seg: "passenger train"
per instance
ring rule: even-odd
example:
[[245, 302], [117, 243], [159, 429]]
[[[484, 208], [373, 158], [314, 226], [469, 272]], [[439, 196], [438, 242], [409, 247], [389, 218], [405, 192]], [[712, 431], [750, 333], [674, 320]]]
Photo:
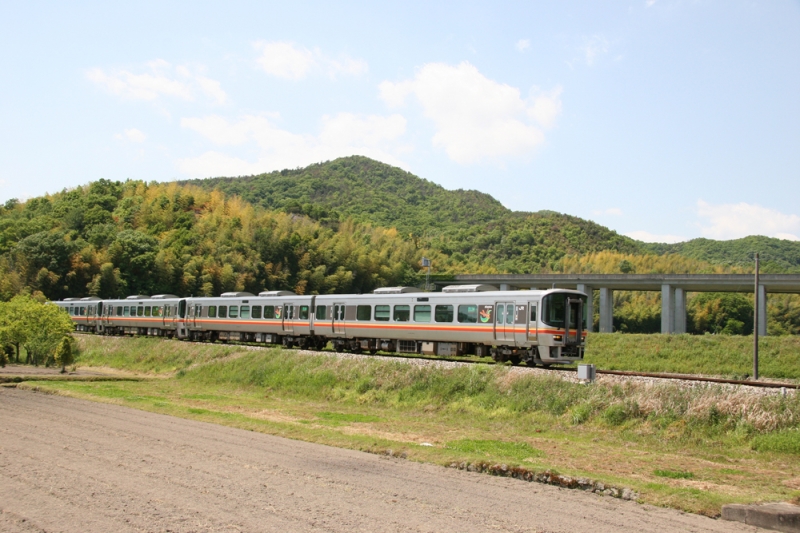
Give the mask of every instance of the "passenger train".
[[217, 297], [180, 297], [168, 294], [151, 296], [135, 295], [123, 299], [69, 298], [55, 303], [69, 312], [77, 330], [107, 335], [135, 335], [164, 336], [195, 341], [243, 341], [322, 350], [329, 342], [336, 351], [408, 353], [448, 356], [464, 355], [491, 356], [495, 361], [546, 365], [571, 363], [582, 359], [585, 348], [587, 297], [584, 293], [565, 289], [501, 291], [490, 285], [452, 285], [439, 292], [427, 292], [411, 287], [391, 287], [378, 289], [370, 294], [348, 295], [298, 295], [290, 291], [266, 291], [255, 295], [245, 292], [229, 292]]

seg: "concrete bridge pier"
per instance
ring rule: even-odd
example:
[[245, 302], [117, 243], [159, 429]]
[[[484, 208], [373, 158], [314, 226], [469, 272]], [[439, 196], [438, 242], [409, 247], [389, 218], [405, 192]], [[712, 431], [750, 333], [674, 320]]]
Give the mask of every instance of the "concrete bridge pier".
[[598, 290], [600, 291], [599, 314], [599, 331], [602, 333], [609, 333], [613, 332], [613, 290], [606, 287], [602, 287]]
[[674, 332], [679, 334], [687, 332], [686, 298], [686, 292], [683, 288], [675, 287], [675, 303], [674, 318], [675, 330]]
[[668, 284], [663, 284], [661, 292], [662, 307], [661, 314], [661, 333], [669, 334], [675, 332], [675, 288]]

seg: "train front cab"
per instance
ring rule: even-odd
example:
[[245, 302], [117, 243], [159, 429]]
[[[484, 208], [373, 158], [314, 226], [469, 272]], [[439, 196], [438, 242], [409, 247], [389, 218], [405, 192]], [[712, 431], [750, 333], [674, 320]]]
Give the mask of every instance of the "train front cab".
[[585, 347], [585, 337], [587, 330], [587, 296], [583, 293], [576, 291], [559, 290], [550, 291], [542, 296], [538, 316], [539, 324], [536, 329], [538, 340], [538, 355], [541, 363], [546, 364], [553, 362], [567, 363], [582, 360]]

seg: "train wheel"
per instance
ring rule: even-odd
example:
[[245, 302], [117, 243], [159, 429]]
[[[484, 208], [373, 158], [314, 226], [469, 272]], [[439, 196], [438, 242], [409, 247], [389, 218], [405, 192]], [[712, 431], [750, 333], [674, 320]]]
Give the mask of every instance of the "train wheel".
[[509, 356], [509, 361], [515, 366], [519, 365], [521, 362], [521, 356], [517, 354], [516, 354]]

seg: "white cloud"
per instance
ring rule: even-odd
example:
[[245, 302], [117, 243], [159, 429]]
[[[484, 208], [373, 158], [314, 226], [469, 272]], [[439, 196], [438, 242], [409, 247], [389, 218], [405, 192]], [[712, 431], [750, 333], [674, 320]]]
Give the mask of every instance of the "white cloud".
[[800, 216], [792, 214], [785, 214], [773, 209], [763, 207], [759, 205], [746, 203], [713, 205], [698, 199], [697, 206], [697, 216], [704, 221], [700, 223], [702, 235], [706, 237], [721, 240], [734, 239], [752, 235], [761, 235], [795, 241], [800, 240]]
[[645, 242], [662, 243], [674, 243], [681, 242], [689, 240], [685, 237], [667, 234], [655, 234], [645, 231], [635, 231], [624, 234], [633, 239]]
[[587, 65], [592, 66], [597, 58], [601, 55], [608, 53], [609, 49], [609, 43], [607, 39], [600, 35], [596, 35], [589, 38], [586, 38], [581, 50], [583, 54]]
[[563, 88], [558, 86], [548, 93], [542, 93], [531, 97], [533, 104], [527, 111], [529, 116], [537, 121], [544, 127], [549, 128], [553, 126], [557, 117], [561, 114], [562, 107], [560, 97]]
[[529, 48], [530, 47], [530, 43], [529, 39], [519, 39], [521, 40], [517, 41], [516, 46], [517, 50], [521, 52]]
[[560, 87], [549, 93], [522, 99], [519, 89], [486, 78], [471, 63], [463, 62], [457, 66], [438, 63], [427, 64], [418, 71], [414, 79], [396, 83], [385, 81], [380, 85], [380, 97], [391, 107], [401, 106], [412, 93], [422, 106], [424, 115], [433, 121], [437, 130], [432, 140], [434, 146], [443, 147], [451, 159], [462, 164], [474, 163], [484, 159], [499, 159], [505, 156], [525, 156], [544, 142], [544, 133], [530, 122], [531, 118], [547, 128], [561, 111]]
[[256, 60], [261, 69], [271, 75], [284, 79], [299, 80], [304, 78], [314, 71], [324, 71], [333, 79], [339, 74], [358, 75], [365, 73], [368, 69], [367, 62], [344, 55], [337, 59], [331, 58], [322, 53], [317, 47], [312, 50], [296, 46], [288, 42], [270, 42], [258, 41], [252, 44], [261, 53], [260, 57]]
[[321, 120], [319, 135], [304, 135], [292, 133], [277, 127], [274, 123], [279, 117], [275, 115], [257, 116], [245, 116], [233, 123], [220, 116], [210, 116], [202, 118], [184, 118], [181, 122], [182, 126], [199, 133], [217, 145], [243, 145], [254, 142], [259, 152], [256, 161], [249, 161], [214, 150], [209, 151], [198, 157], [178, 160], [178, 168], [182, 173], [198, 177], [253, 174], [286, 168], [291, 168], [350, 155], [363, 155], [398, 166], [404, 166], [397, 156], [405, 149], [398, 145], [398, 139], [405, 133], [406, 121], [401, 115], [379, 116], [366, 116], [341, 113], [334, 116], [324, 116]]
[[99, 68], [92, 68], [87, 71], [86, 75], [89, 80], [103, 87], [110, 92], [127, 99], [153, 101], [163, 97], [173, 97], [188, 101], [194, 100], [196, 93], [201, 92], [220, 105], [227, 102], [227, 95], [221, 88], [219, 82], [204, 76], [200, 67], [193, 70], [186, 66], [179, 66], [173, 67], [169, 62], [159, 59], [146, 63], [146, 71], [141, 73], [134, 73], [130, 71], [121, 69], [106, 70]]
[[624, 214], [620, 208], [613, 207], [603, 210], [597, 210], [593, 211], [593, 215], [606, 215], [617, 216], [621, 216]]
[[135, 128], [125, 129], [123, 134], [117, 134], [113, 137], [118, 140], [127, 140], [131, 142], [138, 143], [143, 143], [147, 138], [145, 134], [141, 131]]

